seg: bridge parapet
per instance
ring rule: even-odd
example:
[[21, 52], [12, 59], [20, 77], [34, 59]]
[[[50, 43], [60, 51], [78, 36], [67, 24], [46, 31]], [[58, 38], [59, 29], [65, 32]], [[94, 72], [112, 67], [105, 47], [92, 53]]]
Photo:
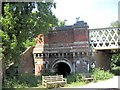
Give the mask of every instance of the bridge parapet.
[[98, 29], [89, 29], [89, 37], [90, 47], [97, 50], [102, 49], [118, 49], [119, 48], [120, 50], [120, 28], [102, 28]]

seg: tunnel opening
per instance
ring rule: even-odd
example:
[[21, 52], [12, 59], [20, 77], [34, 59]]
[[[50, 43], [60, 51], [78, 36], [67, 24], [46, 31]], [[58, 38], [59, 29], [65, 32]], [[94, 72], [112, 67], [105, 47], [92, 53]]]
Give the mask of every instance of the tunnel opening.
[[58, 62], [60, 63], [56, 63], [54, 67], [55, 71], [55, 73], [59, 75], [63, 75], [63, 77], [65, 77], [71, 73], [71, 69], [69, 65], [67, 63], [63, 62]]

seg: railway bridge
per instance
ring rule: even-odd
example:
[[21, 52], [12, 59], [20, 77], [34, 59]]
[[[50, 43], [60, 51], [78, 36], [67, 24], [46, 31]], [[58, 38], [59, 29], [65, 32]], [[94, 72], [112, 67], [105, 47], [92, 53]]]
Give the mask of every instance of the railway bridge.
[[92, 50], [93, 56], [94, 54], [94, 58], [96, 61], [96, 65], [97, 63], [96, 67], [100, 67], [104, 69], [105, 70], [109, 70], [110, 68], [110, 66], [112, 54], [115, 54], [120, 52], [120, 28], [100, 28], [98, 29], [90, 29], [89, 32], [89, 37], [90, 47]]
[[43, 35], [41, 34], [36, 37], [36, 45], [27, 49], [21, 56], [21, 64], [19, 70], [20, 73], [26, 73], [24, 72], [33, 73], [36, 75], [39, 75], [45, 72], [51, 72], [57, 74], [62, 74], [65, 76], [71, 73], [73, 73], [77, 72], [82, 73], [89, 72], [92, 68], [99, 67], [105, 70], [109, 70], [110, 68], [111, 58], [112, 54], [119, 53], [120, 51], [120, 35], [119, 37], [120, 32], [120, 28], [105, 28], [93, 29], [89, 29], [89, 27], [86, 22], [82, 21], [77, 21], [74, 25], [58, 27], [54, 27], [52, 30], [51, 29], [47, 35]]

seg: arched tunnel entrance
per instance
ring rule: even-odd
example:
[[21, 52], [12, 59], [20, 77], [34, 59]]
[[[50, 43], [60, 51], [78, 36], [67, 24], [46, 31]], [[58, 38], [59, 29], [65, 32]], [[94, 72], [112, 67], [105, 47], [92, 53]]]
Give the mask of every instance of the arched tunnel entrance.
[[71, 65], [70, 67], [69, 63], [63, 62], [57, 62], [53, 65], [53, 69], [54, 69], [56, 74], [63, 75], [63, 77], [64, 77], [70, 74], [71, 72]]

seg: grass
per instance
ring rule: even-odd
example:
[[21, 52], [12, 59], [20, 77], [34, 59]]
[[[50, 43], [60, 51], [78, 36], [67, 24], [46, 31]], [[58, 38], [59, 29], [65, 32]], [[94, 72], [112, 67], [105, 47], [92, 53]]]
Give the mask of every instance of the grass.
[[[41, 76], [39, 77], [35, 77], [34, 75], [26, 74], [24, 75], [18, 77], [20, 78], [15, 78], [7, 79], [4, 81], [4, 85], [2, 85], [6, 88], [31, 88], [29, 87], [36, 88], [46, 88], [40, 84], [42, 84], [42, 80]], [[87, 83], [83, 78], [83, 74], [77, 73], [72, 73], [66, 77], [67, 79], [67, 84], [64, 85], [64, 88], [71, 87], [77, 87], [82, 86], [87, 84]], [[102, 81], [109, 79], [113, 77], [113, 74], [109, 73], [109, 71], [104, 71], [99, 69], [95, 69], [93, 73], [91, 73], [93, 76], [93, 80], [94, 78], [93, 82], [97, 82]], [[54, 88], [57, 86], [55, 85], [49, 85], [53, 88]], [[91, 82], [90, 80], [89, 84]]]
[[31, 87], [34, 88], [47, 88], [42, 85], [39, 85], [36, 87]]
[[86, 83], [84, 82], [72, 82], [71, 84], [67, 84], [63, 87], [73, 87], [86, 85]]

